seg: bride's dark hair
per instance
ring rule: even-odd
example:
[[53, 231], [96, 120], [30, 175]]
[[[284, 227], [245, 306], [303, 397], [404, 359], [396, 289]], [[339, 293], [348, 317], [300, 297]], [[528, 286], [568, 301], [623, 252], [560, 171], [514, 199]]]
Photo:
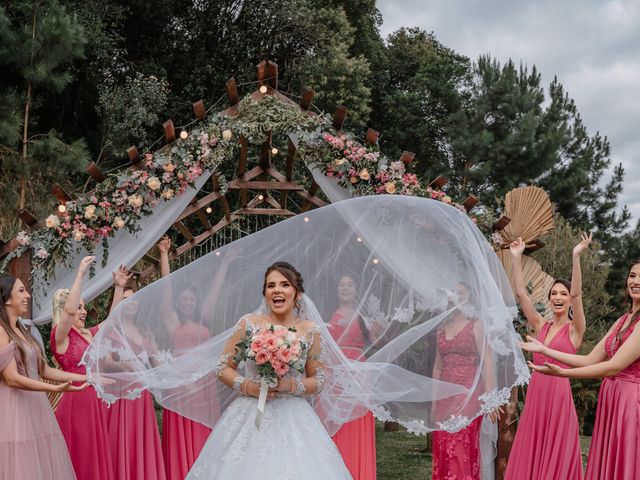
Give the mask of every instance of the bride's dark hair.
[[262, 293], [264, 295], [266, 291], [267, 276], [274, 271], [278, 271], [280, 273], [293, 285], [297, 292], [301, 294], [304, 293], [303, 281], [304, 281], [302, 276], [289, 262], [279, 261], [268, 267], [265, 273], [264, 278]]

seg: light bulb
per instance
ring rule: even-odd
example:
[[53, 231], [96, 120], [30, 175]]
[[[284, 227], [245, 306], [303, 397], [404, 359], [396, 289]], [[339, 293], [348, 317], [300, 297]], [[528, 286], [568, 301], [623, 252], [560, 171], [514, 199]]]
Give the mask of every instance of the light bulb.
[[207, 207], [205, 211], [209, 214], [212, 213], [212, 209], [209, 205], [209, 207]]
[[376, 258], [374, 258], [372, 262], [374, 263], [372, 264], [378, 264], [379, 262], [380, 261]]
[[304, 217], [304, 222], [308, 223], [310, 221], [308, 217]]
[[216, 256], [220, 256], [220, 252], [216, 251], [215, 254]]
[[185, 140], [187, 139], [189, 135], [187, 131], [186, 130], [182, 130], [184, 131], [181, 131], [180, 136], [181, 139]]
[[264, 201], [264, 197], [261, 193], [258, 197], [258, 199], [262, 201], [263, 199]]
[[273, 155], [277, 155], [278, 153], [278, 149], [275, 147], [273, 147], [271, 151]]
[[66, 210], [66, 206], [65, 204], [61, 204], [58, 206], [58, 210], [60, 213], [64, 213]]
[[362, 242], [362, 238], [361, 237], [357, 237], [357, 241], [360, 242]]
[[259, 88], [259, 91], [264, 94], [265, 93], [267, 93], [267, 86], [263, 85]]

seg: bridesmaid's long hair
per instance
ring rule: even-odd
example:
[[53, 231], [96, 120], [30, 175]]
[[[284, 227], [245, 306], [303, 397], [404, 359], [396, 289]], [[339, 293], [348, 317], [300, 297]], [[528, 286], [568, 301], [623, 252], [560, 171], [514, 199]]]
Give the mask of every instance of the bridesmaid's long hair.
[[[631, 314], [633, 307], [633, 303], [629, 294], [627, 285], [627, 281], [632, 268], [636, 265], [640, 264], [640, 259], [636, 259], [631, 262], [627, 274], [625, 278], [624, 287], [624, 296], [629, 304], [627, 314]], [[623, 336], [626, 331], [635, 324], [640, 317], [640, 309], [632, 316], [631, 320], [627, 326], [619, 331], [615, 339], [619, 342]]]
[[44, 372], [44, 353], [40, 345], [33, 336], [30, 331], [18, 321], [17, 326], [26, 341], [16, 334], [10, 323], [9, 314], [5, 307], [5, 303], [10, 299], [13, 288], [16, 282], [16, 277], [2, 276], [0, 279], [0, 295], [1, 299], [0, 306], [0, 325], [6, 332], [9, 337], [15, 344], [17, 348], [23, 365], [27, 368], [27, 358], [26, 349], [30, 344], [38, 353], [39, 360], [38, 365], [38, 370], [41, 376]]

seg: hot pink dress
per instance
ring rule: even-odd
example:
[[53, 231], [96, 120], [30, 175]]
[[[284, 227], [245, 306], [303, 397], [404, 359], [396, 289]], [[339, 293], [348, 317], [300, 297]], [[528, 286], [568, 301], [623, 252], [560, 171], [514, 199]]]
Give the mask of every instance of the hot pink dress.
[[[466, 428], [454, 433], [439, 431], [433, 432], [433, 468], [432, 479], [437, 480], [479, 480], [481, 475], [479, 442], [482, 416], [478, 416]], [[469, 321], [453, 338], [448, 339], [443, 329], [438, 333], [438, 351], [442, 360], [440, 380], [470, 387], [475, 379], [479, 363], [479, 359], [473, 327], [473, 322]], [[479, 403], [468, 404], [469, 411], [474, 413], [479, 410]]]
[[[182, 416], [170, 410], [163, 409], [162, 446], [167, 480], [183, 480], [196, 460], [211, 432], [210, 428]], [[185, 349], [197, 346], [211, 336], [209, 330], [203, 326], [192, 323], [180, 323], [172, 333], [172, 343], [174, 355], [178, 355]]]
[[109, 409], [109, 434], [111, 453], [114, 463], [114, 469], [115, 477], [119, 480], [166, 480], [164, 464], [155, 410], [152, 395], [145, 390], [142, 395], [134, 400], [122, 399], [115, 402]]
[[[65, 439], [69, 451], [76, 475], [79, 480], [114, 479], [112, 460], [109, 447], [107, 412], [107, 405], [99, 400], [93, 386], [82, 391], [64, 394], [61, 399], [56, 410], [55, 414]], [[79, 364], [85, 351], [90, 344], [79, 332], [72, 328], [69, 332], [68, 339], [69, 345], [64, 354], [58, 354], [54, 335], [58, 327], [54, 326], [51, 331], [51, 351], [63, 371], [74, 373], [85, 374], [85, 367]], [[93, 335], [97, 334], [98, 326], [89, 329]]]
[[[596, 417], [585, 477], [589, 480], [607, 480], [636, 479], [640, 478], [640, 358], [614, 377], [604, 379], [601, 386], [598, 401]], [[637, 325], [637, 322], [623, 334], [620, 343], [615, 338], [628, 316], [624, 315], [606, 341], [605, 348], [609, 360], [627, 339]]]
[[[76, 478], [64, 438], [56, 421], [45, 393], [22, 390], [10, 387], [0, 377], [0, 480], [39, 480], [43, 479], [70, 480]], [[30, 346], [27, 350], [27, 366], [23, 365], [18, 350], [13, 342], [0, 349], [0, 373], [11, 361], [15, 359], [19, 373], [35, 380], [40, 380], [37, 367], [38, 359], [38, 352]]]
[[[354, 480], [376, 480], [376, 472], [375, 419], [370, 411], [362, 417], [343, 425], [339, 431], [332, 437], [341, 454], [346, 465]], [[347, 358], [354, 360], [364, 360], [363, 355], [366, 344], [365, 334], [359, 321], [352, 321], [344, 325], [340, 324], [344, 318], [341, 313], [335, 311], [328, 325], [328, 330], [341, 348]]]
[[[578, 421], [570, 386], [568, 379], [533, 372], [526, 394], [525, 405], [518, 426], [512, 449], [509, 457], [505, 476], [505, 480], [553, 480], [557, 479], [580, 480], [583, 476]], [[570, 339], [569, 332], [570, 324], [566, 323], [556, 334], [549, 344], [551, 349], [575, 355], [576, 349]], [[562, 363], [538, 353], [533, 353], [534, 365], [541, 365], [547, 362], [563, 366]], [[546, 322], [540, 333], [539, 340], [543, 343], [553, 322]]]

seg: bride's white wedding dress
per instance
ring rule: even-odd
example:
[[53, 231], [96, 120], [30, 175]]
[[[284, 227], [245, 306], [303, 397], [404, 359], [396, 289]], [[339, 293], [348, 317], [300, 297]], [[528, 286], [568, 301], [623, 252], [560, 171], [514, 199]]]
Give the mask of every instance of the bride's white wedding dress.
[[[257, 398], [240, 396], [229, 405], [214, 427], [197, 460], [187, 476], [187, 480], [205, 479], [234, 480], [331, 480], [352, 479], [337, 448], [309, 402], [303, 397], [285, 394], [267, 401], [259, 430], [255, 424], [258, 402]], [[315, 329], [300, 337], [301, 341], [306, 342], [310, 347], [304, 351], [305, 358], [312, 346]], [[251, 361], [245, 364], [244, 377], [256, 377], [255, 362]], [[298, 372], [292, 369], [285, 376], [303, 376]]]

